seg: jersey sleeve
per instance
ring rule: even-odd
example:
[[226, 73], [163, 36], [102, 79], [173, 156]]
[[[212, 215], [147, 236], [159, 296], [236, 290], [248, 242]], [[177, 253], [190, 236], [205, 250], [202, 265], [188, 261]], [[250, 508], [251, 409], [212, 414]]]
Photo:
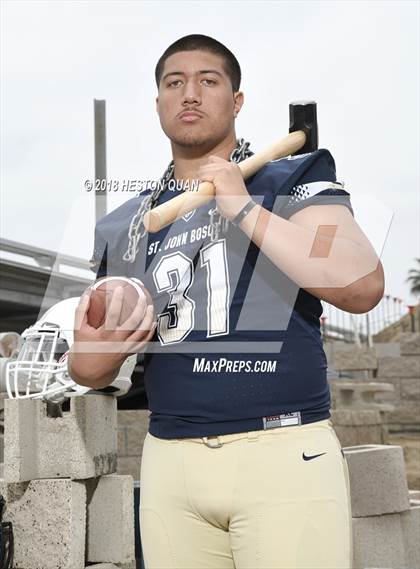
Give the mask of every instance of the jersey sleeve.
[[334, 159], [328, 150], [317, 150], [317, 155], [308, 161], [308, 168], [303, 168], [300, 175], [286, 196], [281, 196], [281, 199], [277, 199], [273, 212], [287, 219], [300, 210], [313, 205], [343, 205], [348, 208], [354, 217], [354, 213], [350, 199], [350, 194], [344, 188], [344, 182], [337, 181]]
[[100, 230], [97, 225], [95, 228], [94, 244], [94, 248], [92, 256], [90, 260], [90, 268], [96, 275], [96, 279], [103, 277], [107, 275], [107, 255], [108, 249], [106, 240], [103, 237]]

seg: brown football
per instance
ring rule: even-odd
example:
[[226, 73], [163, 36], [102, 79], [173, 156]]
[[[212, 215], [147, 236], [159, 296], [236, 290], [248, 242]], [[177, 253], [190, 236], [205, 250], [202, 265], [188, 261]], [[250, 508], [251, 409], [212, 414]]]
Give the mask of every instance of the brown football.
[[123, 298], [120, 316], [118, 324], [121, 326], [132, 313], [141, 294], [144, 299], [144, 309], [143, 318], [149, 305], [153, 303], [152, 297], [140, 280], [123, 277], [102, 277], [89, 287], [90, 291], [90, 302], [87, 315], [89, 324], [94, 327], [97, 328], [104, 324], [107, 310], [111, 301], [113, 293], [117, 287], [123, 287]]

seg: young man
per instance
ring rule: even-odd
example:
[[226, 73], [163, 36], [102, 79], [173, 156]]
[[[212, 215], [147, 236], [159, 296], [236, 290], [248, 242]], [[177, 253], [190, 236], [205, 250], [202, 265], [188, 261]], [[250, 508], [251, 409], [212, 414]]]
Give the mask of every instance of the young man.
[[[248, 144], [236, 140], [235, 121], [243, 105], [239, 62], [227, 48], [208, 36], [194, 35], [179, 39], [164, 52], [156, 67], [157, 109], [162, 127], [171, 142], [173, 162], [165, 173], [162, 186], [145, 196], [129, 201], [97, 223], [94, 259], [99, 277], [106, 274], [139, 276], [154, 298], [157, 321], [156, 330], [151, 329], [154, 316], [151, 310], [137, 331], [137, 309], [126, 326], [118, 326], [121, 292], [114, 293], [106, 326], [95, 330], [86, 323], [87, 297], [81, 303], [77, 313], [75, 345], [88, 341], [121, 341], [128, 351], [148, 347], [145, 357], [145, 381], [151, 415], [142, 457], [140, 523], [146, 569], [212, 567], [216, 569], [351, 568], [351, 516], [347, 464], [329, 418], [330, 397], [326, 376], [326, 361], [320, 334], [321, 298], [349, 312], [367, 312], [381, 299], [384, 284], [382, 267], [367, 239], [355, 222], [348, 194], [336, 180], [334, 161], [327, 149], [271, 162], [245, 183], [236, 163], [249, 156]], [[141, 222], [145, 211], [178, 195], [170, 184], [170, 179], [191, 183], [196, 180], [213, 182], [216, 194], [214, 201], [191, 212], [156, 234], [145, 234]], [[71, 372], [75, 381], [100, 388], [111, 383], [126, 353], [89, 354], [72, 351]]]

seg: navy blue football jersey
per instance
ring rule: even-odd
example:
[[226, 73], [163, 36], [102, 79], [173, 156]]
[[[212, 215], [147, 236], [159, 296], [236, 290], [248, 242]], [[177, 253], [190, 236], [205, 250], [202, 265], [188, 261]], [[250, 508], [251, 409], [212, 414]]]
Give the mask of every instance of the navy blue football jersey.
[[[266, 257], [241, 229], [228, 222], [218, 235], [211, 221], [215, 206], [215, 200], [191, 212], [155, 234], [146, 234], [140, 242], [135, 263], [128, 263], [122, 259], [128, 245], [128, 228], [145, 194], [128, 201], [98, 222], [95, 232], [94, 268], [98, 277], [106, 275], [134, 276], [141, 279], [153, 297], [158, 323], [152, 343], [145, 352], [145, 386], [151, 412], [149, 430], [154, 436], [167, 439], [227, 434], [318, 421], [330, 417], [330, 394], [326, 376], [327, 365], [320, 332], [321, 301], [300, 288]], [[353, 215], [349, 194], [337, 180], [333, 158], [328, 150], [321, 149], [314, 152], [270, 162], [246, 182], [249, 195], [266, 209], [286, 219], [308, 205], [331, 204], [345, 205]], [[166, 190], [159, 198], [159, 204], [176, 197], [177, 191]], [[289, 245], [293, 256], [293, 243]]]

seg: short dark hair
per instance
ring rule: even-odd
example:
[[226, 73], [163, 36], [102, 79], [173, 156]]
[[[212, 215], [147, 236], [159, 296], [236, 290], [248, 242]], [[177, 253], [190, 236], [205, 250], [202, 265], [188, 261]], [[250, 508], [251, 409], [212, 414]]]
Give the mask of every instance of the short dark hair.
[[241, 77], [241, 71], [239, 63], [234, 55], [228, 48], [218, 41], [208, 36], [199, 34], [192, 34], [180, 38], [168, 47], [159, 59], [155, 69], [155, 76], [157, 87], [159, 86], [163, 71], [165, 62], [168, 57], [178, 52], [185, 51], [194, 51], [198, 50], [205, 51], [221, 56], [224, 60], [225, 70], [231, 80], [232, 86], [234, 92], [238, 91], [240, 87]]

